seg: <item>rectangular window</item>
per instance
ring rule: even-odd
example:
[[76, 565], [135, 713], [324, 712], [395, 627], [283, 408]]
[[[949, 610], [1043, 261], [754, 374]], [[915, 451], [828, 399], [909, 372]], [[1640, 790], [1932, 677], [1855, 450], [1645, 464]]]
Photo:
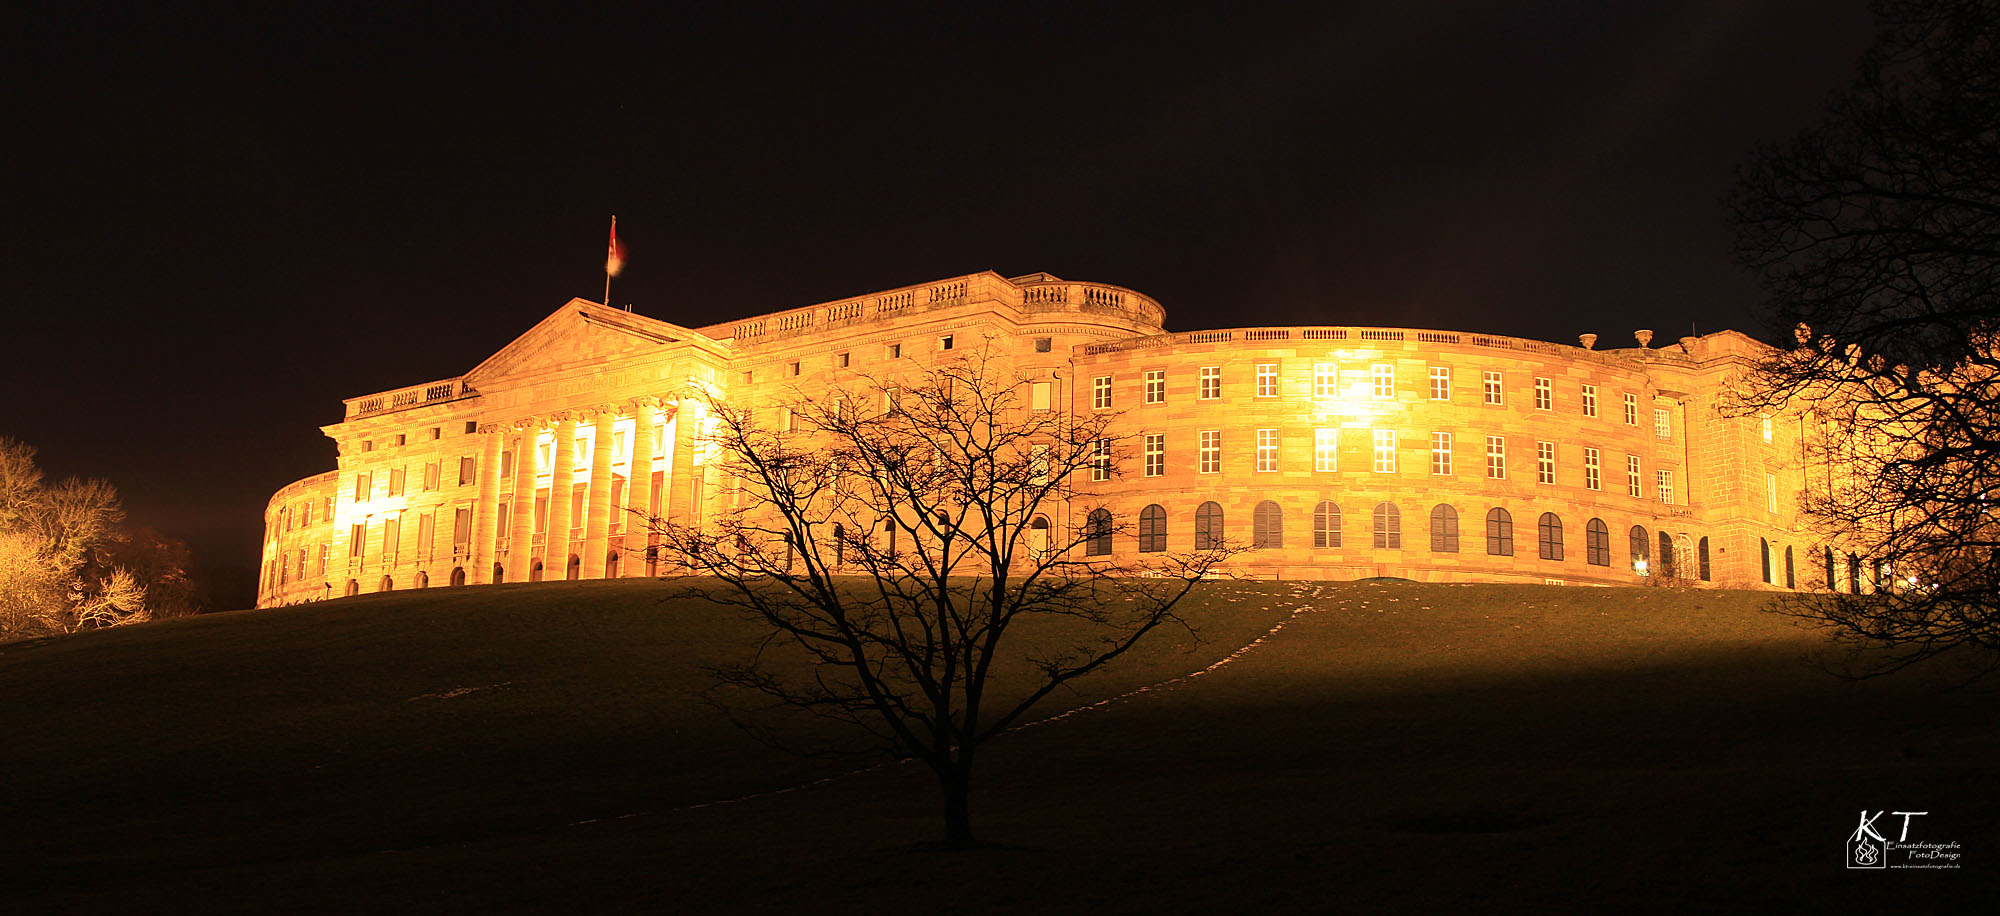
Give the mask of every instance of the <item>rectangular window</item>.
[[1274, 429], [1257, 429], [1256, 434], [1256, 470], [1261, 472], [1278, 470], [1278, 431]]
[[1769, 417], [1763, 417], [1760, 422], [1762, 439], [1766, 444], [1773, 442], [1773, 420]]
[[1505, 442], [1503, 436], [1486, 436], [1486, 477], [1493, 479], [1506, 479], [1505, 450]]
[[459, 459], [459, 486], [473, 484], [474, 478], [475, 460], [470, 456]]
[[1656, 477], [1660, 500], [1663, 504], [1674, 505], [1673, 473], [1668, 470], [1656, 470]]
[[1200, 368], [1200, 399], [1219, 399], [1221, 395], [1221, 372], [1219, 366], [1208, 366]]
[[464, 548], [470, 543], [472, 511], [470, 508], [457, 508], [454, 515], [454, 523], [453, 544], [456, 552], [463, 552]]
[[939, 338], [939, 350], [944, 351], [948, 351], [954, 349], [955, 339], [953, 335], [944, 335]]
[[1502, 374], [1498, 371], [1483, 371], [1484, 403], [1493, 406], [1503, 406]]
[[1052, 338], [1048, 337], [1040, 337], [1035, 339], [1035, 352], [1042, 353], [1052, 352]]
[[1551, 485], [1555, 483], [1555, 466], [1556, 454], [1554, 442], [1538, 441], [1537, 446], [1538, 483]]
[[1670, 411], [1665, 408], [1654, 408], [1654, 429], [1656, 437], [1661, 440], [1671, 440], [1671, 426]]
[[1553, 410], [1552, 379], [1537, 376], [1534, 380], [1534, 389], [1535, 407], [1539, 410]]
[[1452, 474], [1451, 433], [1435, 430], [1432, 434], [1431, 459], [1431, 474], [1441, 476], [1448, 476]]
[[794, 361], [789, 364], [789, 374], [794, 377], [801, 376], [801, 363], [797, 361]]
[[1598, 448], [1584, 447], [1584, 471], [1586, 488], [1590, 490], [1601, 490], [1601, 478], [1600, 453]]
[[1451, 374], [1451, 367], [1433, 366], [1429, 369], [1430, 384], [1429, 395], [1432, 400], [1446, 401], [1450, 400]]
[[1145, 377], [1145, 404], [1157, 404], [1166, 402], [1166, 370], [1147, 370]]
[[372, 498], [372, 473], [364, 472], [357, 475], [355, 488], [354, 501], [359, 502], [367, 501]]
[[1093, 378], [1093, 409], [1109, 409], [1112, 405], [1112, 391], [1111, 387], [1112, 379], [1109, 375]]
[[430, 428], [428, 438], [433, 441], [435, 441], [441, 438], [441, 427]]
[[383, 528], [383, 555], [392, 561], [398, 550], [400, 538], [400, 518], [391, 517], [385, 520]]
[[405, 469], [401, 468], [391, 469], [389, 481], [389, 497], [403, 496], [405, 485]]
[[350, 558], [361, 558], [365, 556], [366, 528], [366, 523], [353, 523], [350, 529]]
[[1630, 393], [1623, 393], [1624, 421], [1627, 425], [1638, 426], [1638, 404], [1637, 395]]
[[1044, 381], [1039, 381], [1031, 383], [1031, 409], [1038, 411], [1046, 411], [1052, 409], [1052, 383]]
[[1373, 364], [1371, 368], [1372, 391], [1373, 397], [1380, 399], [1390, 399], [1395, 397], [1394, 384], [1394, 366], [1390, 364]]
[[1396, 469], [1396, 434], [1394, 430], [1373, 429], [1373, 443], [1374, 471], [1380, 473], [1394, 473]]
[[884, 389], [883, 394], [883, 409], [886, 414], [894, 414], [900, 412], [900, 388], [891, 386]]
[[851, 364], [851, 354], [848, 352], [837, 353], [834, 359], [836, 367], [841, 368], [848, 368]]
[[[623, 462], [628, 457], [628, 432], [621, 430], [616, 432], [613, 437], [614, 450], [613, 457], [614, 462]], [[788, 422], [790, 416], [790, 409], [786, 408], [785, 413]], [[504, 466], [501, 479], [505, 480]], [[786, 430], [792, 429], [787, 421]]]
[[514, 474], [514, 453], [511, 451], [503, 451], [501, 455], [501, 467], [500, 471], [501, 479], [504, 481], [512, 478]]
[[1314, 363], [1314, 397], [1323, 399], [1338, 397], [1338, 363]]
[[1640, 499], [1643, 495], [1642, 485], [1641, 462], [1639, 457], [1627, 455], [1628, 496]]
[[319, 545], [319, 550], [317, 566], [317, 574], [324, 576], [327, 574], [330, 549], [330, 544], [323, 543]]
[[1279, 391], [1278, 384], [1278, 364], [1272, 363], [1265, 363], [1256, 365], [1256, 397], [1276, 397]]
[[891, 343], [886, 346], [886, 356], [890, 359], [897, 359], [901, 358], [902, 352], [901, 343]]
[[1315, 472], [1333, 472], [1338, 470], [1338, 428], [1319, 428], [1314, 431]]
[[1779, 512], [1778, 507], [1777, 479], [1775, 474], [1766, 474], [1767, 504], [1768, 512], [1775, 513]]
[[1199, 463], [1201, 473], [1219, 473], [1221, 454], [1221, 434], [1219, 430], [1205, 430], [1200, 432]]
[[794, 413], [791, 407], [777, 407], [778, 430], [782, 432], [794, 432]]
[[1164, 434], [1147, 434], [1145, 438], [1145, 462], [1144, 475], [1148, 477], [1158, 477], [1164, 475], [1165, 457]]
[[423, 489], [427, 492], [439, 489], [441, 471], [439, 463], [433, 462], [425, 465], [424, 472]]
[[1090, 462], [1092, 481], [1108, 481], [1111, 477], [1112, 464], [1111, 459], [1111, 443], [1109, 439], [1101, 438], [1093, 440]]
[[406, 444], [407, 440], [406, 434], [396, 434], [395, 439], [395, 445], [402, 446]]
[[1587, 417], [1598, 417], [1597, 392], [1596, 386], [1585, 383], [1582, 387], [1582, 406], [1583, 414]]

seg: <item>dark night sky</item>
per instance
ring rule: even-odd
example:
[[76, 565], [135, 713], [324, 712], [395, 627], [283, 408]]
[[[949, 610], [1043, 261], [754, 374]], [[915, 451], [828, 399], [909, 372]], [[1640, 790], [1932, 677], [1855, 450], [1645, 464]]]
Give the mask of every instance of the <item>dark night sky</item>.
[[338, 420], [342, 398], [461, 374], [571, 297], [599, 298], [605, 224], [615, 212], [631, 256], [612, 297], [648, 315], [691, 326], [990, 268], [1007, 276], [1035, 271], [1131, 286], [1161, 300], [1173, 329], [1306, 323], [1435, 327], [1564, 340], [1595, 330], [1614, 346], [1637, 328], [1759, 331], [1755, 283], [1731, 261], [1719, 199], [1748, 151], [1811, 123], [1828, 92], [1844, 85], [1873, 30], [1860, 0], [1694, 0], [1673, 2], [1410, 0], [1307, 4], [1257, 11], [1158, 3], [650, 5], [642, 15], [584, 3], [565, 13], [329, 3], [194, 14], [185, 5], [74, 2], [40, 7], [15, 26], [27, 49], [6, 64], [19, 111], [9, 128], [4, 264], [9, 285], [0, 432], [36, 445], [50, 475], [105, 476], [121, 489], [133, 519], [185, 540], [223, 576], [222, 603], [248, 603], [264, 502], [283, 483], [333, 467], [333, 445], [315, 427]]

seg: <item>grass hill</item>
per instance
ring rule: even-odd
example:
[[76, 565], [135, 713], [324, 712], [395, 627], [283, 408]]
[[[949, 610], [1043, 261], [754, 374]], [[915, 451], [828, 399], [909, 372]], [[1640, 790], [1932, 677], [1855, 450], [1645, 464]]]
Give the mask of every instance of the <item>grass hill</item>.
[[[1931, 908], [1984, 899], [1995, 878], [2000, 752], [1989, 691], [1944, 691], [1922, 676], [1850, 684], [1807, 664], [1825, 642], [1747, 593], [1390, 583], [1208, 583], [1183, 608], [1200, 636], [1167, 632], [1045, 710], [1089, 709], [997, 741], [975, 776], [974, 827], [990, 847], [960, 854], [936, 850], [935, 792], [920, 766], [886, 766], [798, 791], [769, 793], [853, 771], [861, 761], [785, 756], [749, 740], [702, 700], [702, 664], [740, 656], [758, 633], [728, 612], [673, 596], [663, 583], [615, 581], [398, 592], [285, 609], [216, 615], [0, 648], [0, 912], [136, 912], [1270, 912], [1487, 910], [1557, 912]], [[1962, 843], [1963, 870], [1856, 874], [1842, 867], [1842, 844], [1862, 808], [1931, 811], [1915, 823], [1924, 838]], [[802, 724], [801, 742], [835, 738]]]

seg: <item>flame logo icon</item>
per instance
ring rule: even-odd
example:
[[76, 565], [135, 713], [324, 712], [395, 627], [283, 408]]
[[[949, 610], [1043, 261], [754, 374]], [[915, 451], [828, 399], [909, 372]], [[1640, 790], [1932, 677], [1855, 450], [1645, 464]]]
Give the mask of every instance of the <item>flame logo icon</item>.
[[1854, 855], [1855, 863], [1861, 865], [1873, 865], [1879, 853], [1873, 844], [1864, 839], [1856, 845]]

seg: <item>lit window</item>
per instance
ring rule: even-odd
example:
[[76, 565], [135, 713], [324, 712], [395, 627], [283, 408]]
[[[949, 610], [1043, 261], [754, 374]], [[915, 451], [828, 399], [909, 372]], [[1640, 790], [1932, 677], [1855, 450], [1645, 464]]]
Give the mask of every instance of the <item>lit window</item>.
[[1205, 430], [1200, 432], [1199, 460], [1201, 473], [1216, 473], [1220, 472], [1221, 434], [1219, 430]]
[[1484, 404], [1498, 406], [1503, 405], [1502, 374], [1498, 371], [1489, 371], [1483, 372]]
[[1373, 443], [1374, 471], [1380, 473], [1394, 473], [1396, 469], [1396, 434], [1394, 430], [1373, 429]]
[[1278, 393], [1278, 365], [1274, 363], [1265, 363], [1256, 365], [1256, 397], [1276, 397]]
[[1590, 490], [1601, 490], [1601, 479], [1600, 454], [1598, 448], [1584, 447], [1584, 471], [1586, 488]]
[[1534, 380], [1534, 394], [1536, 410], [1551, 410], [1553, 406], [1552, 385], [1551, 379], [1537, 376]]
[[1166, 403], [1166, 370], [1147, 370], [1145, 377], [1145, 403], [1151, 404]]
[[1046, 411], [1052, 409], [1052, 383], [1044, 381], [1038, 381], [1031, 384], [1031, 409], [1038, 411]]
[[1623, 393], [1624, 421], [1627, 425], [1638, 426], [1638, 406], [1637, 395], [1630, 393]]
[[1663, 504], [1674, 505], [1674, 488], [1673, 473], [1669, 470], [1656, 470], [1656, 476], [1660, 500]]
[[1165, 458], [1164, 434], [1147, 434], [1145, 438], [1145, 455], [1144, 476], [1153, 477], [1163, 476], [1164, 472]]
[[1372, 391], [1374, 398], [1385, 399], [1394, 398], [1394, 366], [1390, 364], [1373, 364], [1371, 368]]
[[1338, 363], [1315, 363], [1314, 368], [1314, 397], [1323, 399], [1338, 397]]
[[1505, 450], [1505, 441], [1503, 436], [1486, 436], [1486, 477], [1493, 479], [1506, 479]]
[[1582, 410], [1584, 415], [1588, 417], [1598, 417], [1597, 392], [1596, 386], [1585, 383], [1582, 387]]
[[1093, 481], [1108, 481], [1111, 477], [1112, 466], [1111, 453], [1111, 444], [1109, 439], [1100, 438], [1093, 441], [1092, 455], [1090, 459], [1091, 477]]
[[1654, 429], [1656, 438], [1663, 440], [1671, 440], [1671, 432], [1670, 411], [1665, 408], [1654, 408]]
[[1555, 484], [1555, 446], [1554, 442], [1540, 441], [1537, 445], [1537, 456], [1538, 482], [1542, 484]]
[[1444, 401], [1450, 400], [1451, 372], [1450, 367], [1432, 366], [1429, 370], [1430, 384], [1429, 395], [1430, 399]]
[[1451, 433], [1435, 430], [1432, 434], [1431, 461], [1431, 471], [1432, 475], [1447, 476], [1452, 475]]
[[1257, 429], [1256, 434], [1256, 471], [1274, 471], [1278, 470], [1278, 431], [1274, 429]]
[[1109, 409], [1112, 405], [1112, 393], [1111, 384], [1112, 380], [1110, 376], [1103, 376], [1093, 378], [1093, 409]]
[[1219, 366], [1209, 366], [1200, 368], [1200, 399], [1219, 399], [1221, 395], [1221, 371]]
[[1628, 495], [1637, 499], [1643, 495], [1642, 487], [1641, 464], [1639, 457], [1627, 455]]
[[1762, 417], [1760, 423], [1762, 440], [1767, 444], [1773, 442], [1773, 420], [1769, 417]]
[[1333, 472], [1338, 470], [1338, 428], [1316, 428], [1314, 434], [1315, 472]]

